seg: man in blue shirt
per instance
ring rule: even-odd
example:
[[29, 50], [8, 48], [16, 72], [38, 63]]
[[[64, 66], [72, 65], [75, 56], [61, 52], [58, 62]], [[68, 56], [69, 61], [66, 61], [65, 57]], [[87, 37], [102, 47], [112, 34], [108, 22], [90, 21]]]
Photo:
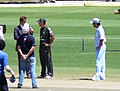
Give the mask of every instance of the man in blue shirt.
[[4, 74], [5, 74], [4, 70], [4, 66], [8, 72], [11, 73], [12, 77], [16, 77], [14, 75], [14, 73], [8, 64], [8, 55], [2, 50], [5, 48], [5, 44], [6, 45], [4, 40], [0, 39], [0, 91], [8, 91], [8, 86], [6, 78]]
[[37, 85], [35, 74], [36, 62], [35, 53], [34, 55], [34, 50], [36, 45], [35, 42], [35, 38], [31, 35], [28, 34], [28, 32], [29, 30], [23, 27], [22, 30], [23, 35], [19, 37], [21, 38], [18, 39], [17, 49], [21, 57], [20, 60], [20, 65], [21, 63], [20, 68], [20, 74], [19, 79], [18, 88], [22, 88], [24, 79], [24, 75], [27, 65], [30, 64], [30, 68], [32, 83], [32, 88], [38, 88]]

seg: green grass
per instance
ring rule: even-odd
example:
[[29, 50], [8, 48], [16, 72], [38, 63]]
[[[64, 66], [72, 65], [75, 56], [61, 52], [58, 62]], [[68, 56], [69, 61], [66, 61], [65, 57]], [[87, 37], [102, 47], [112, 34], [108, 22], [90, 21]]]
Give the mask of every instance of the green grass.
[[[107, 77], [111, 79], [112, 78], [113, 79], [114, 78], [119, 79], [120, 73], [120, 65], [119, 67], [120, 61], [120, 50], [120, 36], [119, 38], [120, 30], [120, 15], [116, 15], [112, 13], [114, 9], [118, 9], [120, 7], [41, 7], [39, 8], [0, 8], [0, 22], [7, 25], [7, 32], [5, 35], [5, 37], [7, 45], [5, 51], [8, 53], [9, 57], [9, 64], [14, 68], [12, 69], [16, 71], [16, 74], [18, 74], [17, 65], [17, 55], [15, 49], [15, 42], [13, 38], [13, 35], [14, 27], [18, 25], [19, 23], [19, 17], [23, 15], [27, 16], [28, 18], [28, 23], [32, 26], [35, 31], [34, 37], [35, 35], [37, 45], [36, 48], [35, 53], [36, 51], [37, 66], [36, 71], [37, 69], [37, 75], [41, 74], [40, 73], [40, 65], [38, 53], [39, 39], [39, 27], [37, 23], [36, 22], [40, 17], [44, 17], [47, 21], [47, 25], [51, 27], [56, 37], [56, 38], [52, 46], [52, 52], [53, 62], [54, 68], [55, 78], [68, 79], [74, 79], [82, 77], [91, 77], [95, 72], [95, 55], [94, 42], [94, 38], [95, 30], [90, 23], [89, 23], [91, 19], [95, 17], [99, 17], [101, 20], [103, 26], [104, 26], [107, 38], [107, 50], [108, 50], [106, 54], [107, 72]], [[81, 38], [85, 36], [85, 52], [81, 51]]]

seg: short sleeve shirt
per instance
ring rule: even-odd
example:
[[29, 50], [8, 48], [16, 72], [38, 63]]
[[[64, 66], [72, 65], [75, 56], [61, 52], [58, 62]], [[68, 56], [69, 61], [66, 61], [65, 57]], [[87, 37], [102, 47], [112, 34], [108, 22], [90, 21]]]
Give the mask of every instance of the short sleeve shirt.
[[[32, 35], [24, 34], [20, 37], [20, 38], [18, 42], [18, 46], [20, 46], [23, 54], [27, 54], [31, 48], [32, 46], [36, 46], [35, 39]], [[33, 53], [29, 56], [34, 56], [34, 51]]]
[[42, 40], [43, 41], [49, 44], [51, 37], [54, 36], [53, 32], [52, 31], [49, 27], [45, 26], [45, 27], [40, 29], [40, 44], [42, 44]]
[[101, 25], [96, 29], [95, 40], [95, 47], [98, 47], [100, 44], [100, 40], [104, 39], [103, 40], [103, 43], [106, 42], [106, 38], [104, 30], [102, 26]]
[[8, 65], [8, 56], [5, 52], [1, 51], [0, 52], [0, 75], [4, 74], [4, 67]]

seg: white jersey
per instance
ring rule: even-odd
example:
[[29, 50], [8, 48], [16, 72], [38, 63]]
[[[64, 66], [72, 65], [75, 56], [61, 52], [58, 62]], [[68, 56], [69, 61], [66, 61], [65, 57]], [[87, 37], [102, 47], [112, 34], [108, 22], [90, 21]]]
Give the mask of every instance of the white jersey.
[[3, 27], [1, 25], [0, 27], [0, 39], [6, 40], [4, 38], [3, 30]]
[[104, 30], [102, 26], [101, 25], [96, 29], [95, 40], [95, 47], [98, 47], [100, 44], [100, 40], [103, 39], [103, 45], [106, 41], [106, 38]]

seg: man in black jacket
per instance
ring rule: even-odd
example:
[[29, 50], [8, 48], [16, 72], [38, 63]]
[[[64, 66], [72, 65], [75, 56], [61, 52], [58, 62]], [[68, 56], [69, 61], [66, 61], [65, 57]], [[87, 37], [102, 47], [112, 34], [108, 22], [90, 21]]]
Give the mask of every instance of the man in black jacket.
[[[20, 55], [17, 49], [18, 39], [21, 38], [19, 37], [23, 35], [22, 28], [25, 26], [27, 26], [28, 31], [29, 29], [28, 33], [32, 35], [34, 33], [34, 29], [33, 31], [32, 27], [30, 27], [30, 26], [27, 22], [27, 17], [25, 16], [21, 16], [19, 20], [19, 22], [20, 24], [14, 28], [14, 38], [16, 41], [16, 49], [18, 56], [18, 63], [19, 75], [20, 73]], [[29, 77], [30, 79], [31, 76], [29, 68], [29, 63], [28, 66], [26, 69], [26, 73], [27, 77]]]
[[23, 25], [24, 27], [25, 22], [25, 18], [21, 16], [19, 20], [20, 24], [16, 27], [14, 29], [14, 38], [16, 41], [16, 49], [18, 56], [18, 63], [19, 75], [20, 73], [20, 55], [17, 49], [18, 40], [20, 37], [20, 35], [21, 37], [23, 33], [22, 30]]

